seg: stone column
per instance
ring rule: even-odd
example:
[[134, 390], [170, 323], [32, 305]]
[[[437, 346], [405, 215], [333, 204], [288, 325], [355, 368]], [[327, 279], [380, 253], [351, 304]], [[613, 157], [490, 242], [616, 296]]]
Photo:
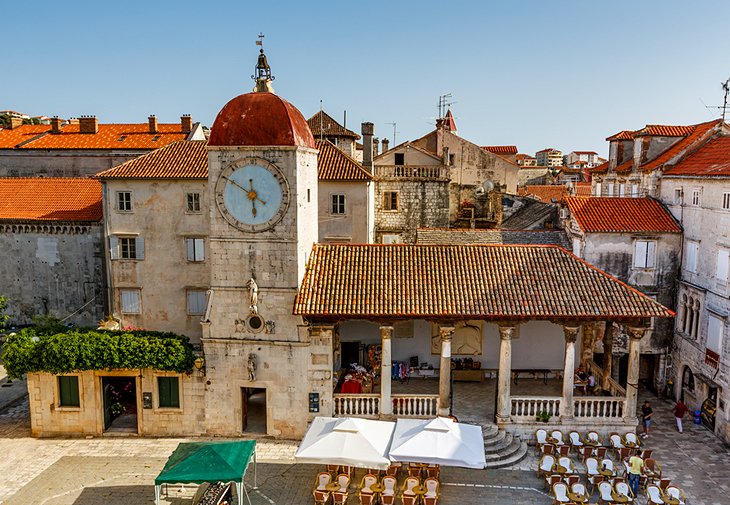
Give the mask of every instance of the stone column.
[[500, 345], [499, 366], [497, 390], [496, 422], [500, 424], [509, 423], [511, 416], [511, 400], [510, 395], [511, 373], [511, 342], [515, 335], [516, 326], [512, 323], [499, 323]]
[[637, 404], [640, 357], [640, 344], [646, 330], [644, 327], [627, 327], [629, 338], [629, 355], [626, 390], [626, 401], [625, 416], [626, 420], [631, 421], [635, 420], [637, 411]]
[[581, 353], [581, 363], [587, 371], [587, 362], [593, 359], [593, 352], [596, 332], [595, 323], [591, 322], [582, 324]]
[[575, 344], [580, 326], [563, 326], [565, 338], [564, 373], [563, 382], [563, 392], [560, 407], [560, 415], [563, 420], [572, 419], [574, 410], [573, 399], [574, 378], [575, 370]]
[[451, 376], [451, 341], [455, 328], [443, 326], [439, 328], [441, 344], [441, 351], [439, 377], [439, 403], [438, 416], [450, 416]]
[[391, 371], [392, 367], [391, 350], [391, 341], [393, 330], [393, 326], [381, 326], [380, 331], [382, 347], [381, 360], [381, 386], [380, 413], [383, 415], [392, 415], [393, 406], [391, 394]]
[[601, 379], [601, 388], [604, 392], [609, 390], [609, 380], [612, 376], [612, 372], [613, 356], [612, 352], [613, 348], [613, 336], [615, 329], [612, 322], [607, 322], [603, 340], [603, 350], [604, 350], [602, 363], [603, 375]]

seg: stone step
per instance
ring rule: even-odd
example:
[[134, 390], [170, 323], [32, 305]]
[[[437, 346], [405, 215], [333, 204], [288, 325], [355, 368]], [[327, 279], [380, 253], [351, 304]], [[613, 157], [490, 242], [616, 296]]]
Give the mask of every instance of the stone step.
[[493, 442], [487, 445], [485, 441], [485, 455], [493, 454], [501, 452], [508, 448], [512, 443], [513, 436], [505, 432], [500, 432], [504, 434], [500, 437], [494, 437]]
[[486, 440], [500, 433], [500, 431], [496, 424], [481, 424], [484, 438]]
[[513, 451], [507, 451], [506, 455], [500, 458], [487, 458], [485, 469], [495, 469], [511, 467], [524, 459], [529, 451], [526, 443], [514, 438], [512, 443], [518, 447]]
[[503, 459], [507, 458], [519, 450], [521, 442], [518, 438], [509, 436], [509, 443], [503, 447], [496, 451], [487, 453], [485, 450], [485, 455], [487, 462], [491, 461]]

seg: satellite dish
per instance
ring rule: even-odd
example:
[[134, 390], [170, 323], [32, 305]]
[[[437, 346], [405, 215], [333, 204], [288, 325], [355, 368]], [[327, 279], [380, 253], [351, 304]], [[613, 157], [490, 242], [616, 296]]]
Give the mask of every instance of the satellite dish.
[[482, 187], [478, 187], [475, 192], [476, 195], [480, 196], [485, 194], [485, 189]]
[[482, 186], [483, 186], [484, 191], [489, 192], [493, 191], [494, 187], [494, 183], [492, 181], [488, 180], [487, 180], [485, 181], [484, 181]]

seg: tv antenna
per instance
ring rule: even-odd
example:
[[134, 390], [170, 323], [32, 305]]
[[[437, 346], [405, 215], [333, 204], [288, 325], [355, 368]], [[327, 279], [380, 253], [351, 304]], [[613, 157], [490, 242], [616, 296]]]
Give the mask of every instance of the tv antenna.
[[447, 93], [439, 96], [438, 107], [438, 118], [440, 119], [444, 117], [446, 113], [446, 110], [455, 102], [451, 101], [452, 95], [451, 93]]
[[397, 145], [396, 144], [396, 136], [398, 132], [397, 133], [396, 127], [396, 123], [394, 122], [390, 123], [385, 123], [385, 124], [393, 126], [393, 146]]
[[705, 106], [709, 109], [719, 109], [722, 111], [722, 115], [721, 115], [723, 123], [725, 122], [726, 114], [730, 106], [728, 106], [728, 96], [730, 93], [730, 77], [725, 82], [721, 83], [721, 86], [724, 91], [724, 98], [722, 106]]

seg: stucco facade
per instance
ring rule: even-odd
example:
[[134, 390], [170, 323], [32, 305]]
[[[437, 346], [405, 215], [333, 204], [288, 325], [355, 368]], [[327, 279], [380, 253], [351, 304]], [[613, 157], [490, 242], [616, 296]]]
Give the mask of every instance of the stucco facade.
[[[318, 242], [325, 242], [369, 243], [373, 242], [374, 218], [374, 183], [370, 181], [330, 181], [320, 180], [318, 184]], [[333, 210], [333, 198], [339, 198], [338, 194], [344, 197], [344, 212], [339, 208]]]

